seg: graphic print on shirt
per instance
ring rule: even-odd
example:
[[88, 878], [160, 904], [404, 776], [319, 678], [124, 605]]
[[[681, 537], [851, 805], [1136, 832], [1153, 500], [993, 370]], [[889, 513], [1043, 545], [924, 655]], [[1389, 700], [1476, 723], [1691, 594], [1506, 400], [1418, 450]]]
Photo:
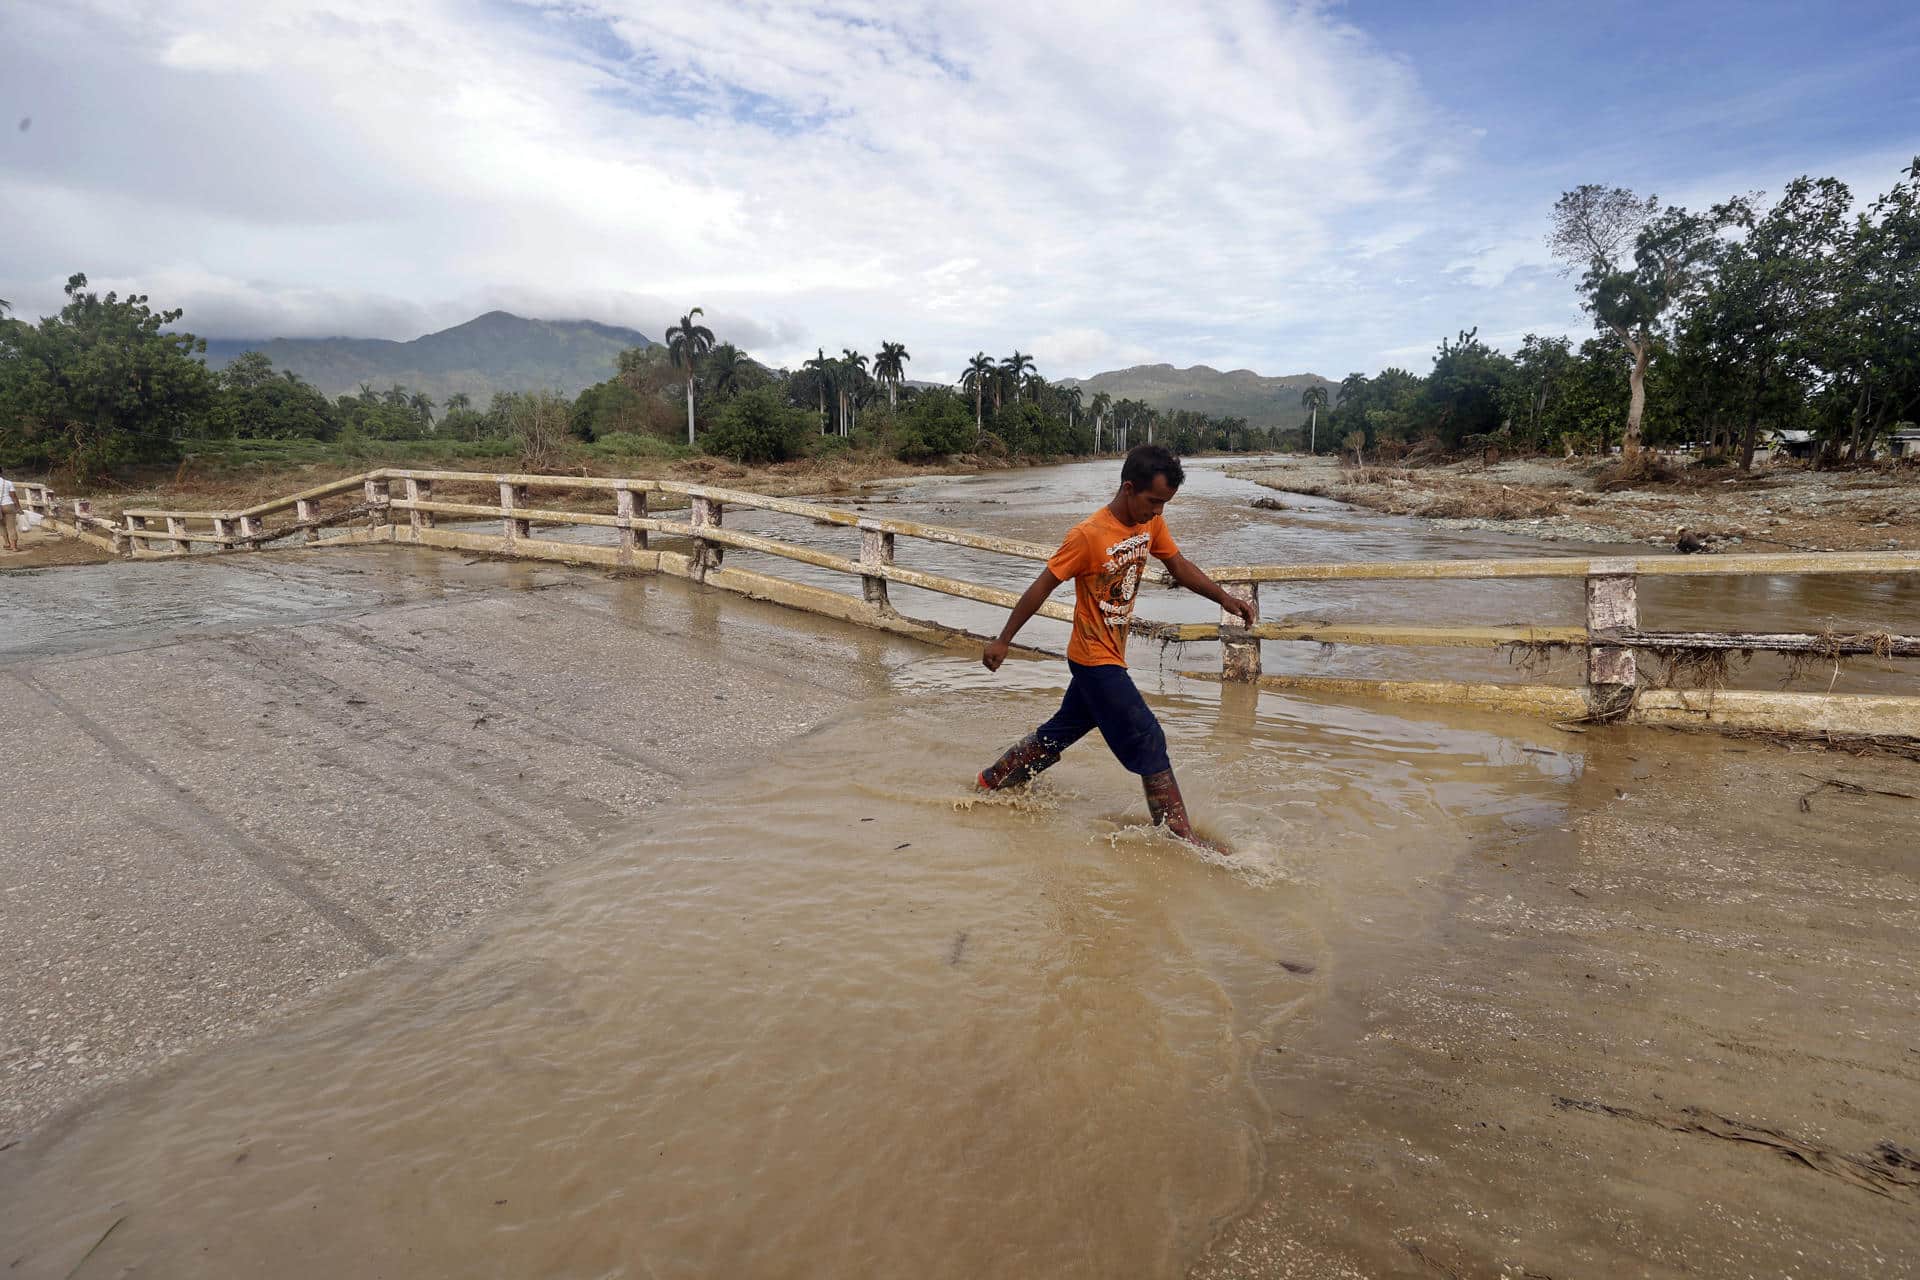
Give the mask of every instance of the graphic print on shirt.
[[1143, 531], [1109, 546], [1105, 552], [1106, 558], [1095, 578], [1093, 596], [1111, 634], [1123, 638], [1129, 626], [1138, 586], [1148, 554], [1150, 531]]

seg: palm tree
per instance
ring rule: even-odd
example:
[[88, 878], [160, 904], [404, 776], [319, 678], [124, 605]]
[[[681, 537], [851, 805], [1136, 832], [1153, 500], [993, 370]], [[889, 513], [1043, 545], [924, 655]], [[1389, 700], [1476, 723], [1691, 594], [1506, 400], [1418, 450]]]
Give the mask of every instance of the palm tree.
[[911, 357], [903, 343], [882, 341], [879, 355], [874, 360], [873, 372], [876, 378], [887, 385], [890, 409], [896, 407], [896, 392], [904, 373], [904, 364], [910, 361]]
[[966, 365], [966, 372], [960, 375], [960, 390], [973, 391], [973, 433], [976, 437], [987, 429], [987, 424], [981, 418], [979, 403], [987, 391], [987, 384], [993, 381], [993, 358], [984, 351], [977, 351]]
[[1328, 396], [1325, 385], [1316, 383], [1306, 388], [1302, 393], [1300, 404], [1310, 409], [1310, 453], [1317, 453], [1317, 415], [1319, 408], [1327, 406]]
[[696, 324], [694, 318], [703, 315], [703, 308], [696, 307], [682, 317], [678, 325], [669, 328], [666, 333], [671, 362], [676, 367], [683, 367], [687, 370], [686, 388], [688, 444], [692, 445], [695, 439], [694, 388], [696, 367], [700, 359], [713, 349], [714, 335], [707, 326]]
[[739, 392], [743, 378], [752, 366], [752, 360], [733, 343], [715, 345], [707, 357], [707, 372], [710, 386], [715, 395], [723, 398]]
[[803, 368], [813, 374], [818, 392], [822, 435], [827, 434], [827, 416], [825, 402], [825, 393], [828, 386], [833, 380], [833, 362], [824, 356], [824, 348], [817, 348], [816, 358], [804, 362]]
[[466, 393], [462, 392], [451, 395], [447, 398], [443, 407], [449, 415], [457, 412], [469, 410], [471, 406], [471, 397]]
[[857, 397], [867, 373], [868, 357], [852, 349], [843, 349], [843, 356], [840, 363], [844, 374], [844, 384], [842, 388], [842, 436], [848, 435], [857, 425]]
[[[1015, 402], [1019, 401], [1022, 378], [1025, 374], [1034, 370], [1035, 366], [1030, 356], [1020, 352], [1016, 349], [1011, 356], [1002, 359], [1000, 366], [1001, 375], [1005, 381], [1013, 390]], [[999, 407], [998, 397], [995, 408]]]
[[1057, 393], [1069, 412], [1070, 428], [1077, 427], [1077, 415], [1081, 408], [1083, 399], [1083, 389], [1077, 384], [1070, 384], [1057, 387]]
[[413, 411], [423, 428], [431, 430], [433, 423], [433, 411], [436, 406], [432, 397], [423, 392], [415, 392], [409, 398], [409, 408]]
[[1344, 405], [1363, 394], [1369, 385], [1369, 380], [1363, 373], [1355, 372], [1346, 376], [1340, 383], [1335, 404]]
[[1096, 416], [1095, 437], [1095, 453], [1100, 452], [1105, 418], [1113, 409], [1113, 398], [1109, 393], [1102, 391], [1093, 396], [1089, 410]]

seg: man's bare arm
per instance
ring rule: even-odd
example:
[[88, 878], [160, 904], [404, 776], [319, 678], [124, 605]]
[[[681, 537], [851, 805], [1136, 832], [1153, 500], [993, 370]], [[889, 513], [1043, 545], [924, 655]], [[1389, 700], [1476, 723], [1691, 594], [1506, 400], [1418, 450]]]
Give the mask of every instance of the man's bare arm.
[[988, 670], [997, 671], [1006, 656], [1012, 640], [1023, 625], [1029, 620], [1061, 582], [1049, 568], [1043, 568], [1032, 584], [1027, 588], [1014, 607], [999, 637], [986, 646], [982, 660]]
[[1240, 617], [1244, 624], [1250, 626], [1256, 622], [1255, 609], [1245, 601], [1228, 593], [1200, 568], [1179, 553], [1163, 561], [1173, 579], [1179, 585], [1219, 604], [1224, 609]]

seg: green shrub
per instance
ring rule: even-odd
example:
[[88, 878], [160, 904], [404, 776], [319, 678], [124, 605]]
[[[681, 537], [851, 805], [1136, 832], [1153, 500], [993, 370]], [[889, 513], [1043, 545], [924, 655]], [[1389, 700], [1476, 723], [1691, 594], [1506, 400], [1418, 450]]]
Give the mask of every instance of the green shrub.
[[657, 437], [629, 432], [614, 432], [599, 436], [588, 448], [587, 452], [597, 457], [616, 458], [662, 458], [677, 459], [690, 456], [693, 451], [683, 444], [666, 441]]
[[758, 388], [739, 394], [723, 406], [714, 425], [700, 443], [704, 451], [742, 463], [780, 462], [803, 455], [806, 449], [806, 440], [813, 418], [804, 411], [790, 407], [771, 388]]
[[917, 462], [965, 451], [974, 447], [976, 433], [971, 412], [958, 396], [948, 393], [936, 394], [929, 392], [917, 397], [900, 412], [894, 452], [902, 461]]

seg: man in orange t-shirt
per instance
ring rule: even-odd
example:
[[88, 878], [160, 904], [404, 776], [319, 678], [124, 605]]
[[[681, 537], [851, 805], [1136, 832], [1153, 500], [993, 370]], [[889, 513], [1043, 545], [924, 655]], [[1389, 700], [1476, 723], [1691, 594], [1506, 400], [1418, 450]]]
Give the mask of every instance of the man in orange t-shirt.
[[1168, 759], [1163, 731], [1126, 671], [1125, 646], [1138, 587], [1150, 555], [1162, 561], [1176, 583], [1208, 598], [1253, 625], [1254, 607], [1227, 592], [1180, 554], [1160, 514], [1185, 479], [1180, 462], [1165, 447], [1148, 444], [1131, 449], [1122, 466], [1120, 486], [1111, 502], [1074, 527], [1014, 608], [1004, 630], [984, 651], [983, 664], [997, 672], [1016, 633], [1063, 580], [1075, 581], [1075, 617], [1067, 655], [1072, 678], [1059, 712], [977, 777], [979, 787], [992, 790], [1023, 784], [1058, 760], [1062, 751], [1096, 727], [1122, 765], [1143, 778], [1150, 818], [1184, 840], [1195, 839]]

